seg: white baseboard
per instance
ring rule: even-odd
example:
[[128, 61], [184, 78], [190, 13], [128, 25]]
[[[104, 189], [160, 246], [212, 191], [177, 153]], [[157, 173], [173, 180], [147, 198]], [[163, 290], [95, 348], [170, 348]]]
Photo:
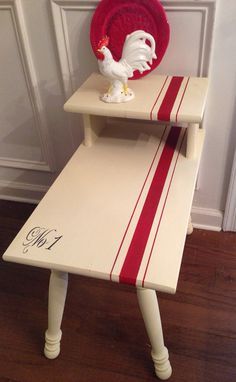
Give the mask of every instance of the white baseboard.
[[226, 231], [232, 231], [236, 232], [236, 149], [235, 151], [232, 170], [230, 183], [228, 191], [225, 213], [223, 224], [223, 230]]
[[223, 211], [212, 209], [203, 208], [197, 207], [193, 207], [191, 213], [192, 221], [194, 228], [196, 228], [214, 231], [220, 231], [222, 230], [223, 218]]
[[[47, 191], [49, 187], [46, 186], [15, 182], [0, 181], [0, 199], [14, 201], [25, 202], [29, 203], [38, 204], [43, 197]], [[210, 209], [197, 207], [193, 207], [191, 213], [192, 221], [194, 228], [216, 231], [221, 231], [223, 222], [223, 212], [219, 210]]]
[[7, 182], [9, 181], [0, 181], [0, 199], [4, 200], [24, 202], [29, 203], [38, 204], [39, 202], [43, 197], [47, 191], [49, 187], [45, 186], [26, 183], [22, 183], [13, 181]]

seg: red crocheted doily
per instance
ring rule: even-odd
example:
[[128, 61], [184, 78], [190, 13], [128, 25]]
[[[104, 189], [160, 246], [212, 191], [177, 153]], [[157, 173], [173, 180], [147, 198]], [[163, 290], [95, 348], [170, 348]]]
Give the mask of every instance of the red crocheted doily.
[[[155, 69], [160, 63], [168, 46], [170, 33], [169, 25], [162, 4], [157, 0], [101, 0], [96, 9], [91, 24], [90, 37], [92, 48], [97, 57], [97, 49], [99, 41], [106, 35], [110, 37], [109, 48], [113, 54], [113, 58], [118, 61], [121, 57], [124, 43], [126, 36], [136, 30], [140, 30], [141, 29], [151, 34], [154, 38], [156, 42], [156, 51], [157, 59], [153, 60], [153, 64], [151, 66], [151, 70]], [[132, 79], [137, 79], [149, 73], [151, 71], [145, 71], [142, 75], [136, 70]]]

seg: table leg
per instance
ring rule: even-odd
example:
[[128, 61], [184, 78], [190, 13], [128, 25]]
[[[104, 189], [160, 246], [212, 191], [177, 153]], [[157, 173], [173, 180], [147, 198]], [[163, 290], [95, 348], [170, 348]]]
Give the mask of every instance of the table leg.
[[190, 159], [192, 159], [195, 157], [196, 153], [196, 145], [197, 135], [199, 127], [199, 124], [194, 123], [190, 123], [187, 128], [187, 142], [186, 157]]
[[193, 232], [193, 227], [191, 217], [191, 216], [190, 214], [188, 225], [187, 231], [187, 235], [191, 235]]
[[172, 373], [172, 369], [169, 361], [169, 357], [168, 350], [165, 346], [163, 336], [161, 320], [156, 292], [152, 290], [140, 288], [137, 288], [137, 293], [139, 305], [141, 310], [147, 332], [151, 343], [152, 349], [151, 353], [155, 368], [156, 375], [161, 379], [164, 380], [168, 379]]
[[68, 273], [56, 271], [52, 270], [50, 278], [49, 288], [48, 307], [48, 328], [45, 334], [45, 344], [44, 353], [47, 358], [52, 359], [56, 358], [60, 352], [60, 344], [62, 333], [60, 329], [64, 310], [66, 296], [67, 292], [68, 278]]
[[85, 114], [83, 114], [84, 137], [84, 145], [87, 147], [91, 147], [97, 139], [106, 124], [106, 118], [102, 116], [97, 116]]

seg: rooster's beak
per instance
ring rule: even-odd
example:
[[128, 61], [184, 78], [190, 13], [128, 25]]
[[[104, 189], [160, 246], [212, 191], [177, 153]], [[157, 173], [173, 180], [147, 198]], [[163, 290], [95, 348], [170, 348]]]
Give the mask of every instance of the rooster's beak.
[[97, 49], [97, 52], [101, 53], [102, 52], [101, 49]]

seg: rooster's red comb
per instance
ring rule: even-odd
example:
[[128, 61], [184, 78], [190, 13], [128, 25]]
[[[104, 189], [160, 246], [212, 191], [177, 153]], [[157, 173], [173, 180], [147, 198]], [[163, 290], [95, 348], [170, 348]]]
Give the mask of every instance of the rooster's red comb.
[[104, 37], [99, 41], [98, 45], [98, 49], [100, 49], [104, 46], [107, 47], [109, 43], [109, 38], [110, 37], [106, 36]]

